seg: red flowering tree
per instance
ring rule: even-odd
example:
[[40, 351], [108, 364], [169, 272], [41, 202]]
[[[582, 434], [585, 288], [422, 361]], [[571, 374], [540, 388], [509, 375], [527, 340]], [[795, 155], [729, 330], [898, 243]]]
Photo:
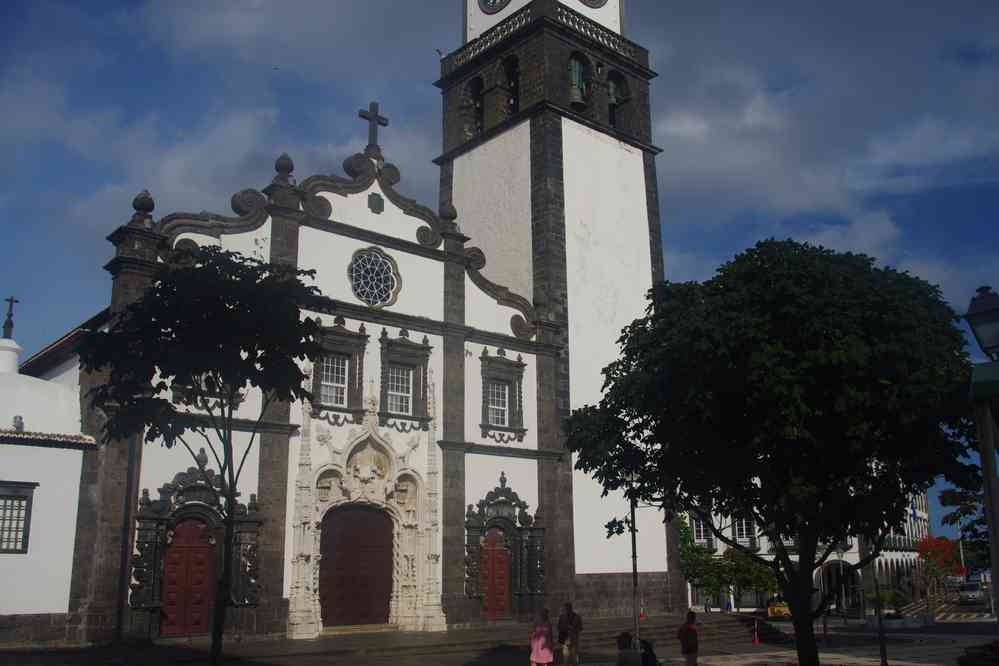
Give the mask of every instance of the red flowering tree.
[[929, 594], [931, 585], [935, 586], [938, 590], [943, 588], [943, 580], [949, 576], [963, 576], [966, 572], [961, 563], [958, 543], [945, 537], [926, 536], [917, 545], [917, 551], [919, 558], [919, 578], [923, 584], [926, 595], [928, 605], [933, 602]]

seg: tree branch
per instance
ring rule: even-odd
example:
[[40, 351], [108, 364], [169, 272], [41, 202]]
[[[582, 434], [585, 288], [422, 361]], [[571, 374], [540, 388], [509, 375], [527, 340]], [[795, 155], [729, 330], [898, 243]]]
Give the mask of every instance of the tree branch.
[[247, 457], [252, 447], [267, 409], [273, 398], [273, 393], [267, 393], [261, 391], [264, 396], [259, 417], [257, 419], [252, 432], [250, 440], [244, 453], [241, 460], [235, 476], [235, 482], [238, 483], [240, 478], [243, 467]]
[[770, 566], [770, 562], [751, 550], [723, 534], [718, 527], [716, 527], [710, 515], [706, 515], [701, 509], [692, 506], [687, 509], [695, 514], [699, 520], [708, 525], [710, 530], [719, 540], [728, 546], [747, 555], [757, 562], [765, 566]]

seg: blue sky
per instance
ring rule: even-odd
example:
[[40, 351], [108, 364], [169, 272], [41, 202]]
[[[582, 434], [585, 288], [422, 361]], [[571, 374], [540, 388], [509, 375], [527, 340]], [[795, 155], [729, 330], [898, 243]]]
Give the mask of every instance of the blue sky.
[[[108, 304], [107, 234], [129, 218], [133, 194], [147, 187], [155, 197], [158, 216], [178, 210], [229, 213], [229, 197], [238, 190], [268, 184], [276, 155], [289, 151], [299, 176], [340, 171], [342, 160], [367, 142], [356, 110], [376, 98], [392, 121], [381, 141], [388, 157], [403, 170], [402, 190], [426, 202], [435, 203], [438, 171], [429, 161], [441, 150], [437, 47], [448, 52], [460, 44], [461, 0], [371, 0], [100, 2], [6, 1], [0, 8], [6, 39], [0, 43], [0, 145], [5, 156], [0, 167], [0, 291], [20, 297], [16, 336], [30, 354]], [[704, 279], [722, 262], [763, 237], [792, 237], [870, 254], [940, 285], [955, 308], [963, 312], [976, 286], [999, 283], [999, 8], [996, 2], [845, 1], [834, 3], [629, 0], [625, 34], [650, 49], [659, 78], [654, 81], [654, 139], [665, 150], [658, 160], [667, 276], [673, 280]]]

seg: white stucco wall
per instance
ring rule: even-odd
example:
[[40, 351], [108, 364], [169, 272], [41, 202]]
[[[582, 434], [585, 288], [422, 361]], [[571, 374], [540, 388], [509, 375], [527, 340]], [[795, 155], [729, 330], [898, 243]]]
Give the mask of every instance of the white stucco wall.
[[266, 262], [270, 261], [270, 249], [271, 221], [269, 217], [259, 228], [249, 232], [238, 234], [227, 234], [222, 236], [221, 243], [223, 249], [239, 253]]
[[[425, 221], [409, 215], [393, 204], [385, 194], [377, 180], [365, 191], [345, 196], [324, 192], [317, 194], [329, 201], [332, 207], [331, 216], [333, 220], [412, 242], [417, 242], [417, 233], [419, 228], [428, 225]], [[374, 213], [369, 207], [369, 198], [370, 194], [379, 194], [384, 202], [384, 210], [380, 213]], [[404, 180], [397, 188], [400, 193], [405, 194]]]
[[[40, 483], [34, 492], [27, 554], [0, 554], [0, 614], [64, 613], [68, 610], [82, 454], [77, 450], [0, 444], [0, 476], [3, 480]], [[5, 395], [0, 387], [0, 396]]]
[[482, 271], [486, 277], [529, 299], [533, 297], [531, 218], [531, 192], [530, 121], [525, 121], [454, 159], [453, 176], [453, 201], [458, 213], [457, 222], [465, 235], [471, 237], [465, 247], [479, 247], [486, 254], [486, 265]]
[[[61, 384], [24, 375], [0, 373], [0, 427], [7, 428], [12, 427], [14, 416], [22, 416], [25, 430], [30, 431], [52, 433], [80, 433], [80, 410], [78, 389]], [[2, 465], [0, 467], [0, 478], [4, 478]]]
[[[348, 277], [347, 268], [355, 251], [373, 246], [370, 243], [302, 226], [300, 230], [299, 255], [299, 267], [303, 269], [313, 269], [317, 271], [313, 284], [319, 288], [324, 296], [360, 305], [366, 305], [354, 296]], [[438, 320], [443, 320], [443, 297], [444, 263], [390, 248], [382, 250], [396, 261], [402, 282], [402, 286], [395, 303], [385, 310], [416, 315]], [[352, 219], [356, 226], [361, 226]]]
[[[512, 0], [508, 6], [503, 10], [494, 14], [485, 14], [480, 8], [477, 0], [466, 0], [467, 13], [465, 42], [476, 38], [487, 30], [508, 17], [531, 2], [531, 0]], [[616, 32], [621, 33], [621, 3], [625, 0], [609, 0], [602, 8], [591, 8], [578, 0], [561, 0], [562, 4]]]
[[507, 486], [517, 493], [520, 498], [529, 504], [529, 514], [534, 515], [538, 508], [537, 462], [534, 460], [471, 454], [465, 457], [466, 468], [465, 503], [475, 505], [499, 485], [501, 472], [505, 474], [507, 481]]
[[[651, 285], [651, 265], [643, 156], [641, 151], [569, 120], [563, 120], [566, 244], [570, 343], [571, 408], [575, 409], [600, 400], [603, 368], [619, 356], [616, 342], [622, 328], [644, 312], [646, 292]], [[585, 474], [576, 470], [574, 477], [575, 543], [577, 572], [630, 571], [630, 545], [626, 539], [606, 541], [603, 524], [612, 517], [624, 517], [629, 507], [619, 494], [601, 498], [601, 486]], [[646, 571], [662, 571], [665, 565], [665, 534], [660, 515], [653, 509], [639, 511], [639, 568]]]
[[[472, 327], [505, 335], [513, 335], [511, 324], [512, 317], [516, 315], [523, 317], [522, 313], [514, 308], [501, 305], [491, 296], [479, 289], [466, 273], [465, 278], [465, 323]], [[527, 257], [530, 262], [530, 253], [528, 249]], [[530, 296], [526, 296], [529, 301], [533, 300]]]
[[481, 356], [484, 347], [488, 350], [489, 356], [497, 356], [497, 348], [474, 343], [466, 343], [465, 348], [465, 437], [467, 441], [482, 444], [534, 450], [538, 449], [537, 432], [537, 369], [535, 356], [507, 350], [505, 357], [515, 361], [519, 355], [525, 364], [523, 383], [523, 408], [524, 426], [527, 430], [522, 442], [514, 441], [500, 444], [490, 439], [481, 437], [482, 414], [481, 410], [483, 385], [482, 387]]
[[79, 357], [74, 354], [68, 359], [64, 361], [40, 376], [39, 378], [61, 385], [73, 391], [79, 391]]

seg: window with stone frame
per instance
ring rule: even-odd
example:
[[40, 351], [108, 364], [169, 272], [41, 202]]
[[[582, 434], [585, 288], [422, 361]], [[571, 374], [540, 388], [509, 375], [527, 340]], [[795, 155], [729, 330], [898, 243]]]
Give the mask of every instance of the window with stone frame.
[[0, 481], [0, 554], [26, 554], [28, 550], [31, 522], [31, 515], [34, 491], [39, 486], [37, 482]]
[[416, 429], [427, 430], [432, 416], [428, 412], [427, 400], [428, 388], [429, 359], [432, 348], [426, 335], [420, 343], [410, 340], [408, 330], [402, 329], [397, 338], [391, 338], [385, 328], [380, 335], [381, 355], [381, 381], [379, 421], [382, 426], [390, 426], [404, 432]]
[[713, 548], [713, 535], [707, 522], [691, 514], [690, 520], [692, 536], [695, 544], [711, 548]]
[[363, 323], [356, 332], [347, 329], [345, 319], [339, 315], [334, 321], [334, 327], [323, 327], [320, 339], [323, 355], [314, 365], [312, 383], [312, 404], [314, 414], [326, 411], [346, 413], [352, 415], [354, 422], [359, 423], [363, 420], [363, 366], [365, 350], [369, 339]]
[[502, 349], [497, 350], [496, 355], [490, 355], [485, 347], [480, 357], [482, 378], [482, 418], [480, 426], [482, 437], [494, 440], [499, 443], [508, 443], [512, 441], [523, 441], [526, 431], [523, 412], [523, 377], [526, 366], [520, 355], [514, 360], [506, 358], [506, 352]]
[[754, 522], [750, 518], [744, 517], [735, 517], [732, 522], [732, 533], [733, 539], [739, 544], [751, 548], [756, 548], [756, 531]]

